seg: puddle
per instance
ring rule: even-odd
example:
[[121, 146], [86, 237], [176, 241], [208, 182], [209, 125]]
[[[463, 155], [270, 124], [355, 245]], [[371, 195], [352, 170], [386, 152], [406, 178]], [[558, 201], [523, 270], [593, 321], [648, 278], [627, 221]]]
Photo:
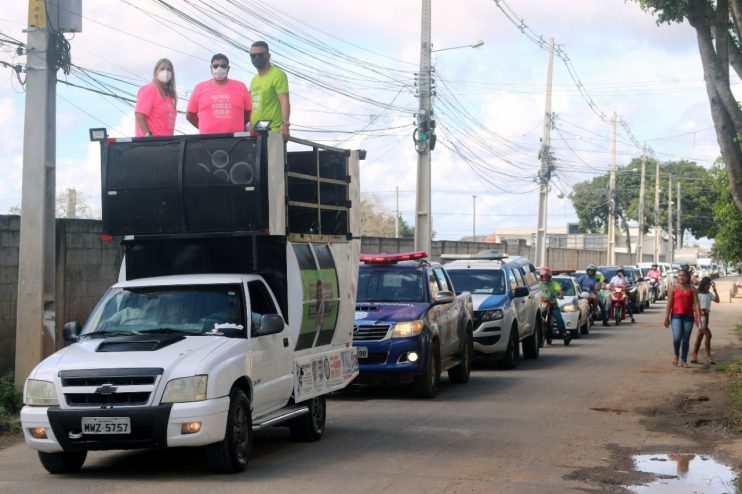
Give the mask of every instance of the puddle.
[[718, 462], [711, 456], [695, 454], [673, 453], [671, 454], [660, 454], [638, 455], [632, 456], [637, 471], [650, 473], [668, 477], [661, 478], [643, 486], [626, 486], [633, 492], [637, 494], [662, 494], [666, 493], [709, 494], [735, 494], [734, 482], [736, 475], [731, 467]]

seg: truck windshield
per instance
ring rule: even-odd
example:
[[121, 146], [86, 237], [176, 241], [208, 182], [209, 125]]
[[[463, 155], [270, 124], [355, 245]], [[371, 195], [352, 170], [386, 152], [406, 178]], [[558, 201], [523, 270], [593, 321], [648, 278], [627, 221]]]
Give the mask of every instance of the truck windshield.
[[104, 336], [109, 333], [119, 335], [161, 332], [238, 337], [245, 334], [245, 319], [240, 284], [229, 285], [199, 285], [156, 287], [141, 287], [110, 290], [97, 306], [86, 324], [81, 336]]
[[492, 295], [500, 295], [505, 294], [506, 290], [504, 272], [500, 269], [450, 269], [448, 273], [453, 282], [454, 286], [458, 292], [467, 291], [473, 294]]
[[361, 269], [359, 273], [357, 300], [368, 302], [381, 302], [385, 301], [398, 302], [426, 302], [423, 280], [423, 273], [416, 270], [391, 270]]

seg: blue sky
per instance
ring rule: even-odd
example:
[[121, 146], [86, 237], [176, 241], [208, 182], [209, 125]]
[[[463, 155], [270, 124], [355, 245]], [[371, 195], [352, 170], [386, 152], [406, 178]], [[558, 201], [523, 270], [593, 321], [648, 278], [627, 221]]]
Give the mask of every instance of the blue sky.
[[[223, 52], [232, 59], [230, 77], [248, 82], [254, 73], [244, 48], [257, 39], [269, 40], [274, 62], [290, 72], [293, 135], [344, 147], [367, 149], [368, 156], [361, 169], [362, 195], [379, 199], [391, 211], [395, 211], [398, 187], [400, 214], [414, 224], [416, 157], [411, 136], [413, 115], [417, 108], [414, 81], [419, 68], [420, 0], [378, 0], [374, 2], [245, 1], [245, 10], [218, 1], [226, 11], [193, 10], [180, 0], [168, 2], [203, 24], [195, 25], [148, 0], [83, 1], [83, 32], [69, 36], [73, 64], [95, 72], [90, 79], [76, 69], [66, 80], [89, 87], [99, 83], [125, 98], [150, 79], [155, 60], [167, 56], [174, 64], [182, 111], [194, 84], [209, 77], [208, 61], [213, 53]], [[594, 106], [589, 106], [563, 61], [555, 58], [552, 109], [558, 116], [551, 140], [558, 167], [549, 200], [549, 226], [562, 226], [577, 220], [569, 201], [557, 195], [569, 193], [573, 184], [606, 172], [610, 165], [610, 115], [615, 111], [628, 126], [634, 139], [619, 127], [617, 152], [619, 167], [642, 153], [632, 141], [649, 144], [661, 160], [690, 159], [708, 167], [719, 153], [711, 121], [694, 31], [688, 24], [656, 27], [653, 16], [641, 11], [635, 3], [618, 0], [512, 0], [500, 5], [526, 24], [528, 33], [555, 39]], [[543, 122], [547, 53], [512, 24], [494, 0], [432, 1], [432, 40], [437, 49], [484, 41], [484, 46], [434, 53], [438, 144], [432, 156], [433, 226], [437, 239], [457, 239], [473, 232], [473, 195], [476, 195], [476, 234], [537, 225], [538, 190], [533, 180], [539, 169], [538, 155]], [[59, 83], [57, 106], [57, 190], [76, 187], [95, 210], [100, 206], [98, 148], [88, 142], [87, 128], [106, 126], [113, 135], [133, 135], [133, 110], [131, 104]], [[0, 175], [0, 213], [20, 204], [24, 103], [24, 91], [11, 68], [0, 67]], [[0, 14], [0, 33], [25, 42], [26, 2], [9, 2]], [[26, 62], [9, 43], [0, 43], [0, 60], [13, 64]], [[181, 115], [176, 129], [187, 134], [194, 131]]]

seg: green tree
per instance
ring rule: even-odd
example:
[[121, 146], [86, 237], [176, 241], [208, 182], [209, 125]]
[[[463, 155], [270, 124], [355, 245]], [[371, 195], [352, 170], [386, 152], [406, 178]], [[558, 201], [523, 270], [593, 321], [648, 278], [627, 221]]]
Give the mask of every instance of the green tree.
[[[717, 195], [711, 184], [711, 180], [707, 170], [693, 162], [680, 160], [660, 164], [660, 210], [659, 225], [667, 225], [667, 195], [668, 173], [673, 175], [674, 184], [681, 183], [681, 227], [684, 231], [688, 230], [696, 237], [712, 237], [716, 229], [711, 216], [711, 207]], [[609, 210], [609, 198], [608, 194], [609, 174], [607, 173], [587, 181], [576, 184], [569, 197], [578, 216], [581, 230], [593, 233], [606, 233]], [[628, 239], [629, 222], [638, 222], [639, 198], [641, 175], [641, 158], [634, 158], [629, 164], [618, 169], [616, 175], [616, 228], [623, 230]], [[645, 184], [644, 228], [645, 234], [654, 224], [655, 160], [649, 158], [646, 165]], [[673, 197], [678, 190], [673, 184]]]
[[[361, 198], [361, 233], [365, 236], [391, 237], [395, 237], [395, 215], [386, 208], [377, 196], [373, 195], [368, 198]], [[414, 237], [414, 227], [411, 226], [399, 215], [398, 220], [399, 235], [403, 238], [409, 238]]]
[[686, 19], [695, 30], [704, 73], [704, 78], [713, 121], [724, 162], [732, 196], [738, 210], [742, 212], [742, 149], [740, 145], [742, 134], [742, 110], [730, 87], [729, 67], [731, 66], [738, 77], [742, 76], [742, 0], [636, 0], [643, 10], [650, 12], [657, 17], [657, 24], [681, 23]]
[[717, 198], [713, 205], [714, 222], [717, 226], [714, 247], [716, 254], [721, 258], [728, 261], [742, 261], [742, 217], [732, 198], [726, 171], [722, 163], [718, 159], [716, 164], [710, 171], [713, 189], [717, 192]]

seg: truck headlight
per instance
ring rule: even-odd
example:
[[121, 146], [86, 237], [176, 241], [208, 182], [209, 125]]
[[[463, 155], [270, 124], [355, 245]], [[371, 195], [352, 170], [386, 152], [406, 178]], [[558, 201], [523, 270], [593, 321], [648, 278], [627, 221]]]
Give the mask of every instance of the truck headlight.
[[162, 397], [161, 403], [177, 403], [202, 401], [206, 399], [207, 379], [208, 375], [200, 375], [174, 379], [168, 382]]
[[482, 318], [482, 322], [485, 322], [495, 320], [499, 320], [503, 318], [503, 309], [491, 309], [483, 311]]
[[561, 307], [561, 311], [564, 312], [574, 312], [579, 310], [579, 307], [575, 304], [566, 304]]
[[395, 325], [391, 338], [404, 338], [413, 336], [418, 335], [422, 331], [423, 327], [423, 322], [419, 320], [411, 321], [400, 322]]
[[53, 383], [48, 381], [28, 379], [25, 384], [25, 395], [24, 404], [31, 406], [57, 406], [59, 404], [55, 388]]

